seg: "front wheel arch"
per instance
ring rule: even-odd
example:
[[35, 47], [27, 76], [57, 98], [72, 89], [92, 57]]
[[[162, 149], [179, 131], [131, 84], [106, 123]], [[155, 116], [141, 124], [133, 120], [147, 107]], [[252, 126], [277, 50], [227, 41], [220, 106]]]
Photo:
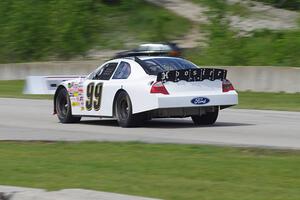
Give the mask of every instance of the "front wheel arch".
[[59, 88], [57, 91], [55, 103], [55, 108], [57, 112], [57, 116], [60, 122], [63, 123], [76, 123], [80, 121], [81, 120], [81, 116], [76, 116], [72, 115], [72, 108], [70, 98], [67, 89], [63, 88]]
[[56, 99], [58, 94], [60, 90], [65, 89], [67, 90], [66, 87], [62, 86], [64, 85], [59, 85], [55, 92], [54, 96], [54, 100], [53, 103], [54, 101], [53, 107], [54, 105], [53, 110], [53, 114], [56, 114], [57, 113], [56, 106]]

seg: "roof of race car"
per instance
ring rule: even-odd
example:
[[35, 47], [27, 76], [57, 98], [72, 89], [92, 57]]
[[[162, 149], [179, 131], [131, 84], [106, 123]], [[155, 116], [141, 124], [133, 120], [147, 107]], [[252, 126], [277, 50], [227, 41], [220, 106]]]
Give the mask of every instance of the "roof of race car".
[[141, 60], [154, 59], [158, 58], [162, 58], [177, 59], [184, 59], [179, 57], [163, 56], [128, 56], [130, 57], [125, 57], [113, 59], [112, 60], [124, 59], [135, 60], [137, 58]]

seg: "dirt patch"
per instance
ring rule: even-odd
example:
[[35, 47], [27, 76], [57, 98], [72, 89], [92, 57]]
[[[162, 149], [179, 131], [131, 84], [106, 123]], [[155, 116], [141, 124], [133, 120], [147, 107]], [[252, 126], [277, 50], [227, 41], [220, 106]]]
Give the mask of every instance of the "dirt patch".
[[206, 34], [200, 31], [199, 26], [199, 24], [204, 24], [209, 23], [209, 20], [205, 12], [209, 11], [209, 8], [204, 6], [200, 6], [191, 2], [182, 0], [145, 0], [148, 2], [156, 5], [161, 6], [177, 14], [178, 15], [188, 19], [194, 24], [191, 30], [182, 38], [174, 41], [175, 42], [181, 47], [184, 48], [194, 48], [200, 46], [206, 46], [207, 43], [205, 42], [207, 39]]
[[229, 5], [239, 4], [243, 6], [249, 10], [249, 16], [244, 17], [236, 15], [232, 15], [228, 14], [227, 18], [229, 21], [232, 28], [239, 30], [242, 32], [250, 32], [258, 29], [279, 30], [295, 29], [298, 28], [299, 13], [295, 11], [286, 10], [277, 8], [258, 2], [251, 1], [245, 0], [226, 0]]

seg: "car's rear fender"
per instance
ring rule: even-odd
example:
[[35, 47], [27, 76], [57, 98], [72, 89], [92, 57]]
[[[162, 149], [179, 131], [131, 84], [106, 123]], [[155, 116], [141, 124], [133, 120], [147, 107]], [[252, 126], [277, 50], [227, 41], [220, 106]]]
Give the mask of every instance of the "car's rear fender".
[[151, 87], [155, 80], [155, 76], [147, 76], [149, 75], [142, 77], [133, 82], [127, 83], [129, 84], [123, 85], [122, 89], [126, 91], [131, 99], [133, 111], [133, 114], [139, 113], [155, 109], [159, 108], [158, 107], [158, 95], [150, 93]]

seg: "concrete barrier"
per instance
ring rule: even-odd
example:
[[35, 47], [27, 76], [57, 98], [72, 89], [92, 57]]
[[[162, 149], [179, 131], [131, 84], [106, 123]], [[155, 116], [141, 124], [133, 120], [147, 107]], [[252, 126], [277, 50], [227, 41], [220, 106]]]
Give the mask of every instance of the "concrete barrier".
[[73, 75], [57, 75], [55, 76], [28, 76], [26, 79], [25, 86], [23, 92], [25, 94], [55, 94], [55, 92], [59, 84], [64, 81], [71, 80], [79, 78], [85, 79], [85, 76]]
[[277, 92], [296, 93], [300, 93], [300, 68], [282, 67], [223, 67], [228, 69], [228, 78], [234, 85], [237, 90], [241, 91], [245, 91], [270, 92]]
[[44, 62], [27, 63], [7, 64], [0, 64], [0, 80], [17, 80], [26, 79], [27, 76], [37, 76], [60, 75], [68, 75], [73, 74], [86, 75], [93, 71], [96, 67], [102, 64], [105, 60], [90, 60], [88, 61], [66, 61]]
[[[295, 93], [300, 92], [300, 68], [284, 67], [252, 67], [248, 66], [246, 67], [220, 67], [228, 69], [228, 77], [234, 85], [239, 91], [248, 91], [246, 90], [262, 92], [280, 92]], [[26, 79], [27, 76], [38, 76], [61, 75], [67, 75], [71, 74], [86, 75], [93, 71], [98, 66], [106, 60], [99, 60], [56, 62], [23, 63], [13, 64], [0, 64], [0, 80], [7, 80]]]

